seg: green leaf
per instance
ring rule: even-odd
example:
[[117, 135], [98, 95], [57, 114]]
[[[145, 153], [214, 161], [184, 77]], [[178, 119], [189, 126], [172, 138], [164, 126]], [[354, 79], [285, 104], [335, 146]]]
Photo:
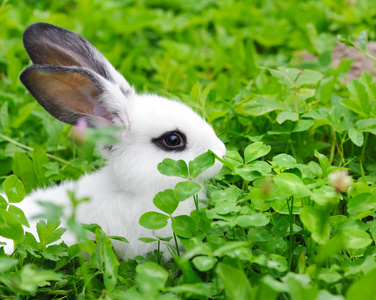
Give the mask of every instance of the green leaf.
[[217, 293], [216, 288], [214, 284], [209, 282], [208, 283], [200, 282], [199, 283], [185, 284], [181, 284], [177, 286], [170, 287], [168, 290], [174, 293], [178, 293], [178, 294], [182, 293], [186, 293], [196, 295], [200, 295], [205, 296], [209, 298], [213, 298], [212, 296], [216, 294]]
[[199, 271], [204, 272], [211, 270], [215, 265], [217, 262], [217, 258], [208, 256], [198, 256], [194, 258], [193, 258], [192, 262]]
[[352, 214], [359, 213], [370, 210], [372, 210], [376, 209], [376, 196], [372, 194], [368, 193], [361, 193], [350, 199], [348, 203], [347, 208], [348, 213]]
[[278, 238], [278, 237], [282, 238], [288, 235], [288, 231], [290, 226], [290, 222], [285, 218], [280, 218], [274, 225], [271, 231], [271, 232], [274, 236]]
[[68, 251], [67, 253], [66, 248], [58, 245], [52, 245], [48, 247], [40, 254], [45, 258], [49, 260], [56, 261], [60, 260], [58, 259], [60, 258], [69, 256], [68, 255]]
[[295, 168], [297, 165], [296, 159], [291, 156], [287, 154], [281, 154], [274, 156], [272, 160], [272, 164], [279, 168], [286, 168], [288, 169]]
[[277, 97], [273, 96], [261, 95], [257, 95], [250, 99], [249, 99], [240, 103], [236, 107], [236, 109], [239, 114], [243, 114], [253, 116], [260, 116], [273, 111], [278, 110], [282, 110], [286, 111], [290, 110], [289, 106], [286, 104], [277, 100]]
[[107, 236], [103, 231], [99, 225], [95, 231], [95, 243], [92, 244], [89, 251], [86, 247], [85, 249], [90, 255], [90, 263], [96, 268], [102, 271], [103, 271], [103, 246], [107, 243], [109, 242], [109, 238]]
[[144, 227], [150, 229], [154, 230], [163, 228], [167, 225], [169, 217], [168, 215], [163, 214], [155, 212], [145, 212], [141, 217], [139, 221], [139, 224]]
[[373, 269], [357, 281], [354, 282], [349, 288], [346, 294], [346, 300], [351, 300], [355, 299], [360, 300], [375, 300], [376, 290], [375, 280], [376, 276], [376, 269]]
[[240, 227], [247, 228], [253, 226], [264, 226], [268, 224], [269, 222], [269, 218], [264, 214], [260, 214], [262, 213], [258, 214], [240, 216], [236, 218], [236, 222]]
[[8, 127], [8, 103], [6, 100], [2, 105], [0, 109], [0, 124], [1, 124], [3, 129], [7, 129]]
[[289, 292], [291, 300], [318, 300], [317, 296], [319, 292], [318, 288], [312, 283], [310, 278], [308, 274], [298, 274], [290, 272], [282, 279], [285, 283], [285, 287]]
[[209, 152], [207, 152], [200, 155], [193, 160], [189, 162], [189, 173], [191, 178], [194, 178], [198, 176], [210, 167], [214, 165], [215, 161], [215, 158], [213, 154]]
[[368, 130], [376, 127], [376, 118], [366, 118], [368, 119], [364, 119], [357, 121], [355, 126], [360, 130]]
[[231, 202], [236, 202], [238, 199], [240, 195], [240, 190], [235, 185], [231, 185], [231, 186], [223, 190], [217, 190], [211, 193], [210, 198], [215, 202], [217, 202], [223, 200]]
[[[365, 86], [368, 96], [369, 94], [370, 101], [371, 103], [375, 103], [376, 101], [376, 85], [371, 74], [366, 72], [363, 72], [360, 77], [359, 79], [361, 83]], [[374, 115], [374, 110], [373, 113], [372, 115]]]
[[368, 52], [367, 45], [368, 47], [368, 29], [361, 31], [358, 37], [359, 43], [359, 48], [366, 52]]
[[282, 190], [285, 194], [290, 195], [297, 197], [301, 197], [310, 196], [311, 192], [298, 176], [294, 174], [290, 173], [283, 173], [276, 175], [273, 179], [275, 183], [276, 183], [280, 190]]
[[264, 161], [255, 161], [247, 165], [247, 166], [262, 174], [267, 174], [271, 172], [272, 167], [268, 162]]
[[325, 155], [321, 154], [316, 150], [314, 151], [314, 155], [318, 158], [320, 166], [321, 166], [323, 176], [325, 179], [328, 175], [330, 170], [330, 163], [328, 159]]
[[238, 167], [235, 168], [235, 173], [239, 175], [245, 180], [250, 181], [254, 181], [254, 180], [262, 177], [262, 175], [256, 170], [250, 166], [248, 165], [244, 166]]
[[49, 281], [56, 281], [62, 279], [63, 274], [50, 270], [45, 270], [38, 268], [38, 270], [34, 269], [31, 265], [25, 265], [22, 269], [19, 275], [20, 281], [16, 283], [17, 285], [17, 289], [19, 289], [30, 294], [34, 294], [38, 287], [50, 286], [51, 285]]
[[207, 216], [206, 213], [206, 208], [201, 208], [198, 210], [193, 210], [190, 214], [191, 218], [196, 222], [198, 229], [205, 233], [207, 233], [210, 231], [211, 227], [211, 222]]
[[296, 87], [300, 87], [306, 84], [317, 84], [323, 77], [322, 73], [315, 71], [307, 69], [304, 69], [297, 78], [295, 82]]
[[201, 190], [201, 186], [198, 184], [192, 181], [185, 181], [179, 183], [175, 186], [174, 191], [175, 196], [178, 201], [183, 201], [196, 194]]
[[362, 132], [358, 130], [353, 127], [352, 127], [348, 130], [348, 134], [350, 139], [356, 146], [360, 147], [362, 146], [364, 142], [364, 138]]
[[321, 269], [319, 272], [318, 278], [329, 284], [337, 282], [342, 279], [342, 276], [337, 272], [333, 270], [327, 269]]
[[202, 282], [202, 281], [195, 270], [194, 270], [190, 261], [182, 258], [178, 256], [176, 256], [174, 257], [175, 261], [180, 268], [183, 274], [184, 278], [184, 282], [189, 283], [195, 283]]
[[364, 248], [368, 246], [372, 243], [372, 240], [367, 232], [361, 230], [356, 228], [343, 228], [338, 234], [344, 242], [344, 247], [347, 249], [359, 249]]
[[214, 209], [211, 210], [214, 211], [218, 214], [225, 215], [226, 215], [232, 212], [239, 212], [241, 209], [241, 207], [237, 205], [236, 204], [236, 203], [228, 201], [218, 201], [216, 204]]
[[143, 238], [139, 238], [139, 240], [145, 243], [149, 243], [158, 241], [158, 239], [145, 237], [141, 237]]
[[339, 201], [340, 197], [339, 193], [331, 186], [324, 185], [318, 188], [314, 188], [312, 192], [311, 199], [320, 205], [325, 205], [329, 204], [336, 203]]
[[368, 95], [365, 87], [360, 81], [356, 80], [352, 80], [348, 86], [347, 86], [353, 100], [356, 100], [360, 105], [361, 109], [364, 114], [369, 115], [373, 108]]
[[244, 155], [245, 163], [247, 164], [257, 159], [266, 155], [270, 152], [271, 148], [271, 146], [267, 145], [265, 145], [261, 142], [257, 142], [247, 146], [244, 151]]
[[293, 127], [291, 131], [292, 132], [299, 132], [306, 131], [314, 125], [314, 121], [310, 119], [307, 120], [303, 119], [304, 120], [300, 120], [294, 123]]
[[45, 151], [38, 145], [37, 144], [34, 148], [32, 155], [34, 168], [39, 187], [44, 187], [48, 186], [48, 179], [45, 175], [46, 170], [44, 166], [49, 163], [49, 160], [47, 156]]
[[217, 249], [214, 252], [214, 256], [221, 257], [228, 255], [230, 255], [235, 250], [243, 248], [247, 248], [251, 245], [248, 242], [236, 241], [232, 242], [228, 242], [221, 246]]
[[147, 295], [156, 294], [164, 287], [168, 277], [168, 272], [160, 266], [155, 263], [151, 262], [145, 262], [145, 263], [137, 265], [136, 270], [136, 278], [139, 288], [143, 292]]
[[175, 197], [174, 190], [168, 189], [161, 192], [160, 192], [154, 197], [153, 202], [155, 206], [164, 212], [170, 215], [175, 211], [178, 206], [178, 201]]
[[316, 92], [316, 98], [322, 103], [328, 103], [333, 95], [333, 91], [335, 80], [334, 76], [331, 76], [327, 78], [323, 78], [320, 82]]
[[1, 211], [0, 212], [0, 236], [18, 241], [22, 240], [24, 233], [23, 228], [21, 223], [15, 215], [7, 211], [3, 210]]
[[287, 120], [289, 120], [295, 122], [299, 120], [299, 114], [295, 112], [281, 111], [277, 116], [277, 118], [276, 119], [279, 124], [281, 124]]
[[117, 282], [118, 269], [120, 264], [116, 256], [111, 243], [105, 243], [103, 246], [104, 270], [104, 274], [103, 279], [105, 287], [108, 292], [112, 291], [115, 287]]
[[13, 167], [13, 171], [16, 176], [21, 179], [24, 184], [26, 193], [30, 193], [32, 189], [36, 189], [37, 187], [37, 181], [36, 176], [34, 170], [34, 166], [32, 162], [25, 153], [17, 152], [14, 155]]
[[42, 245], [47, 245], [59, 240], [66, 230], [66, 228], [59, 228], [59, 227], [61, 223], [60, 221], [47, 221], [47, 223], [43, 220], [42, 220], [38, 222], [36, 226], [39, 239]]
[[23, 185], [21, 181], [14, 175], [9, 175], [11, 176], [7, 177], [3, 184], [4, 190], [10, 203], [18, 203], [22, 201], [25, 197], [25, 190]]
[[185, 238], [189, 238], [193, 236], [193, 235], [196, 231], [196, 224], [194, 220], [189, 216], [185, 215], [181, 215], [172, 218], [172, 228], [175, 233], [180, 236]]
[[277, 297], [280, 293], [281, 292], [285, 292], [285, 285], [279, 281], [276, 280], [269, 275], [265, 275], [261, 280], [259, 285], [252, 290], [253, 296], [254, 294], [253, 300], [262, 300], [277, 299]]
[[129, 242], [125, 237], [121, 236], [109, 236], [108, 235], [109, 239], [119, 241], [126, 243], [130, 243]]
[[251, 286], [249, 281], [247, 277], [241, 269], [235, 268], [228, 265], [224, 263], [219, 263], [215, 271], [216, 273], [223, 283], [226, 291], [231, 299], [236, 300], [247, 300], [251, 299]]
[[0, 209], [6, 210], [8, 206], [8, 203], [2, 195], [0, 193]]
[[292, 68], [278, 67], [278, 72], [277, 70], [269, 69], [270, 72], [272, 76], [276, 77], [280, 83], [290, 89], [294, 87], [295, 87], [295, 82], [298, 77], [302, 72], [301, 70], [294, 68]]
[[35, 109], [38, 104], [36, 101], [33, 101], [21, 106], [21, 107], [18, 111], [17, 117], [13, 119], [13, 121], [11, 124], [11, 126], [15, 128], [19, 128], [26, 120]]
[[188, 168], [186, 162], [182, 160], [175, 161], [175, 160], [169, 158], [165, 158], [162, 162], [158, 164], [158, 169], [161, 174], [169, 176], [181, 177], [187, 179], [188, 179]]
[[360, 102], [358, 100], [348, 99], [344, 99], [340, 101], [341, 104], [347, 108], [358, 114], [364, 118], [366, 118], [369, 116], [368, 114], [363, 112]]
[[279, 272], [286, 272], [288, 268], [288, 264], [286, 259], [283, 257], [279, 255], [275, 254], [271, 254], [267, 256], [267, 267], [277, 270]]
[[322, 244], [326, 243], [329, 239], [330, 229], [328, 215], [329, 212], [327, 210], [314, 207], [310, 206], [306, 206], [300, 209], [300, 218], [303, 223], [312, 234], [312, 239], [318, 243]]
[[11, 270], [17, 265], [18, 261], [19, 260], [8, 257], [0, 257], [0, 272], [3, 274]]
[[9, 174], [12, 169], [13, 160], [9, 157], [4, 157], [4, 159], [1, 158], [6, 155], [0, 152], [0, 176], [2, 177], [8, 174]]
[[18, 218], [22, 225], [27, 226], [25, 227], [30, 227], [30, 226], [26, 217], [23, 211], [19, 208], [13, 205], [9, 205], [9, 207], [8, 211], [15, 215]]
[[234, 170], [234, 167], [238, 166], [243, 165], [243, 159], [237, 151], [228, 150], [226, 153], [225, 161], [223, 162], [227, 163], [231, 163], [231, 166], [225, 165], [227, 166], [232, 170]]
[[94, 223], [90, 223], [92, 224], [83, 224], [81, 225], [84, 229], [93, 233], [95, 233], [97, 229], [101, 229], [101, 228], [98, 224]]

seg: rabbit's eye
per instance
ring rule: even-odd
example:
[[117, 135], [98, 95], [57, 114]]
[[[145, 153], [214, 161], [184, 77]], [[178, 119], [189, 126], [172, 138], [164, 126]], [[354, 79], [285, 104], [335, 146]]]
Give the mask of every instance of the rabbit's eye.
[[152, 140], [153, 143], [160, 148], [167, 151], [182, 151], [185, 149], [186, 145], [186, 136], [182, 133], [178, 131], [171, 131], [173, 132], [169, 132], [165, 133], [161, 136]]
[[167, 146], [171, 147], [175, 147], [180, 145], [181, 143], [181, 137], [177, 134], [169, 134], [169, 135], [165, 137], [164, 141]]

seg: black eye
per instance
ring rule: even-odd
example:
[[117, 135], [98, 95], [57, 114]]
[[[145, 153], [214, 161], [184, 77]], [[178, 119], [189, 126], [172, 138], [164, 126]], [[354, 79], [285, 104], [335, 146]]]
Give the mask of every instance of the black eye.
[[186, 147], [186, 138], [185, 134], [184, 134], [179, 131], [170, 131], [172, 132], [167, 132], [160, 136], [160, 137], [152, 139], [152, 142], [157, 146], [163, 150], [168, 151], [183, 151]]
[[166, 146], [171, 147], [175, 147], [180, 145], [182, 141], [181, 142], [181, 138], [178, 134], [172, 133], [168, 135], [164, 138], [164, 140]]

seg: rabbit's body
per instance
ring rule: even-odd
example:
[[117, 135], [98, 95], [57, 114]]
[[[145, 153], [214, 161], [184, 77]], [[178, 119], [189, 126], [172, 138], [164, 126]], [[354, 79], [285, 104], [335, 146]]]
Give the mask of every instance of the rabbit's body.
[[[90, 126], [97, 127], [115, 125], [123, 129], [115, 133], [119, 143], [102, 148], [103, 154], [107, 160], [107, 165], [102, 169], [75, 182], [66, 182], [56, 187], [36, 191], [22, 201], [19, 205], [28, 218], [40, 214], [40, 207], [36, 202], [40, 200], [62, 205], [69, 210], [70, 202], [67, 191], [72, 190], [77, 198], [89, 197], [90, 201], [79, 205], [76, 217], [79, 223], [98, 223], [108, 235], [124, 236], [130, 243], [115, 242], [114, 246], [118, 256], [124, 258], [147, 253], [157, 246], [153, 243], [148, 245], [137, 240], [141, 237], [159, 236], [164, 237], [173, 235], [170, 226], [158, 231], [148, 230], [139, 225], [140, 216], [147, 211], [156, 211], [153, 201], [154, 196], [162, 190], [174, 188], [181, 178], [161, 175], [157, 169], [158, 164], [166, 158], [188, 162], [209, 149], [222, 158], [225, 154], [225, 146], [216, 136], [212, 128], [203, 119], [184, 104], [155, 95], [145, 94], [137, 94], [129, 84], [89, 42], [73, 32], [46, 23], [38, 23], [30, 26], [24, 33], [24, 44], [34, 64], [26, 69], [21, 75], [21, 81], [44, 108], [57, 119], [70, 124], [75, 125], [80, 118], [84, 118]], [[200, 184], [217, 173], [222, 165], [217, 162], [194, 180]], [[192, 198], [180, 203], [174, 215], [188, 214], [195, 208]], [[74, 243], [74, 237], [71, 232], [66, 232], [62, 238], [69, 244]], [[31, 232], [35, 233], [35, 224], [31, 224]], [[65, 210], [65, 217], [70, 215], [70, 211]]]
[[[79, 223], [89, 224], [94, 223], [100, 225], [107, 235], [113, 235], [126, 237], [130, 244], [113, 240], [112, 242], [118, 256], [122, 258], [133, 257], [137, 255], [143, 255], [157, 248], [155, 243], [146, 244], [138, 240], [141, 237], [167, 237], [172, 235], [170, 226], [157, 230], [152, 231], [141, 226], [138, 222], [142, 214], [148, 211], [157, 211], [152, 200], [156, 193], [156, 190], [149, 189], [141, 192], [129, 192], [123, 190], [111, 180], [108, 168], [105, 168], [92, 174], [84, 176], [75, 182], [71, 181], [65, 182], [58, 186], [34, 192], [18, 205], [24, 211], [26, 216], [31, 222], [28, 231], [36, 236], [36, 221], [31, 218], [38, 215], [43, 211], [43, 207], [36, 202], [41, 201], [63, 206], [64, 210], [63, 222], [62, 226], [66, 227], [65, 221], [71, 214], [72, 206], [67, 191], [74, 191], [75, 196], [78, 200], [89, 196], [90, 201], [83, 202], [77, 207], [76, 216], [76, 221]], [[189, 214], [195, 207], [192, 198], [180, 203], [173, 215]], [[77, 241], [75, 236], [71, 231], [66, 231], [62, 238], [69, 246]], [[169, 257], [169, 253], [162, 242], [162, 251]]]

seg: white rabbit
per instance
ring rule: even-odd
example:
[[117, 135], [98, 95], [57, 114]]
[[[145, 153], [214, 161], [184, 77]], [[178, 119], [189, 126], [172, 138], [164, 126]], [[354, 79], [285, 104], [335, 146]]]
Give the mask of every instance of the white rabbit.
[[[97, 222], [108, 235], [125, 236], [130, 244], [112, 241], [118, 257], [123, 259], [137, 255], [143, 255], [156, 248], [156, 243], [146, 244], [138, 240], [141, 237], [162, 236], [172, 236], [171, 227], [167, 226], [161, 230], [151, 231], [139, 225], [140, 216], [148, 211], [158, 211], [152, 201], [157, 192], [169, 188], [173, 188], [181, 179], [160, 174], [156, 166], [166, 158], [181, 159], [187, 162], [210, 149], [220, 157], [225, 155], [225, 146], [217, 137], [211, 127], [191, 109], [182, 103], [151, 94], [137, 94], [129, 84], [100, 53], [96, 48], [78, 34], [50, 24], [36, 23], [27, 28], [23, 37], [25, 47], [33, 63], [20, 74], [21, 81], [35, 98], [52, 116], [66, 123], [75, 125], [79, 118], [85, 118], [90, 126], [97, 127], [113, 124], [123, 129], [116, 133], [120, 143], [101, 149], [107, 160], [107, 165], [102, 169], [90, 175], [85, 175], [75, 182], [65, 182], [58, 186], [35, 191], [18, 205], [24, 212], [31, 223], [30, 232], [37, 233], [31, 216], [41, 213], [41, 206], [36, 203], [40, 200], [70, 207], [67, 190], [73, 190], [77, 198], [90, 197], [91, 200], [78, 206], [76, 217], [78, 222], [88, 224]], [[189, 214], [195, 207], [192, 199], [180, 203], [174, 215]], [[218, 162], [198, 177], [197, 182], [201, 184], [220, 170], [221, 164]], [[75, 242], [74, 234], [67, 232], [63, 235], [63, 239], [68, 245]], [[163, 253], [170, 255], [165, 247]]]

